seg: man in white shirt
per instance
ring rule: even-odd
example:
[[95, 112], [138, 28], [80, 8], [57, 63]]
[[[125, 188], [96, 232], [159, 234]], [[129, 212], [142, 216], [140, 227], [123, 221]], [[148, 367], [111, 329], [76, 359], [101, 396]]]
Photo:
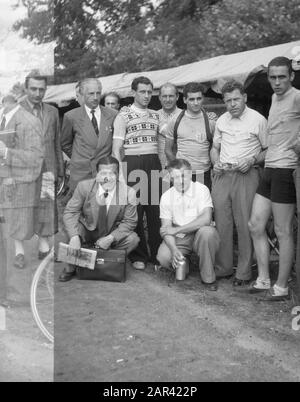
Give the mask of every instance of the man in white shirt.
[[88, 78], [80, 82], [79, 88], [83, 103], [80, 108], [76, 108], [66, 113], [63, 120], [61, 144], [63, 152], [71, 159], [70, 164], [70, 179], [69, 186], [72, 193], [79, 181], [89, 179], [95, 177], [97, 173], [96, 166], [101, 158], [111, 155], [112, 150], [113, 130], [113, 124], [117, 111], [99, 105], [101, 97], [102, 86], [99, 80], [92, 78]]
[[208, 290], [214, 291], [218, 290], [214, 268], [215, 256], [219, 246], [219, 236], [215, 228], [211, 226], [213, 206], [209, 190], [206, 186], [198, 182], [192, 182], [192, 168], [188, 161], [181, 159], [176, 159], [169, 164], [170, 175], [174, 185], [162, 195], [160, 205], [160, 216], [162, 224], [161, 230], [161, 234], [163, 241], [159, 249], [157, 258], [162, 267], [168, 268], [172, 265], [175, 266], [185, 257], [195, 252], [199, 258], [199, 268], [202, 281]]
[[[70, 239], [69, 245], [76, 250], [80, 250], [82, 245], [95, 246], [104, 250], [112, 249], [119, 250], [126, 250], [128, 254], [134, 250], [138, 245], [139, 239], [134, 230], [137, 224], [137, 204], [135, 191], [119, 181], [119, 163], [114, 157], [107, 157], [100, 160], [97, 167], [98, 171], [96, 178], [80, 182], [75, 191], [64, 212], [63, 218], [66, 230]], [[70, 265], [64, 269], [58, 280], [64, 282], [69, 281], [75, 274], [75, 267]]]
[[248, 223], [251, 213], [252, 203], [259, 181], [259, 173], [256, 165], [264, 160], [266, 144], [266, 134], [267, 122], [265, 118], [257, 112], [247, 107], [247, 97], [243, 85], [235, 80], [226, 83], [222, 89], [223, 97], [227, 110], [217, 121], [211, 153], [211, 159], [214, 166], [214, 175], [212, 191], [216, 226], [221, 239], [221, 244], [216, 259], [216, 272], [219, 277], [227, 277], [233, 275], [233, 225], [236, 225], [238, 237], [238, 265], [233, 284], [236, 289], [249, 285], [252, 275], [251, 269], [253, 248]]

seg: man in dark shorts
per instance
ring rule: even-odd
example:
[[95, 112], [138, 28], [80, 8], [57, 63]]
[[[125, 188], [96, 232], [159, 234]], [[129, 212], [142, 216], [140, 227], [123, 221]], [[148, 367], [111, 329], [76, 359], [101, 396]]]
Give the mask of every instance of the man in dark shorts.
[[[292, 267], [294, 251], [293, 228], [293, 220], [295, 211], [296, 193], [293, 178], [293, 173], [297, 166], [298, 157], [295, 151], [295, 146], [300, 129], [300, 91], [291, 86], [294, 76], [290, 60], [284, 57], [277, 57], [270, 62], [268, 68], [268, 78], [274, 92], [268, 120], [268, 148], [265, 160], [265, 167], [262, 179], [253, 202], [252, 213], [249, 225], [256, 254], [259, 274], [255, 282], [251, 285], [250, 292], [253, 293], [267, 291], [263, 299], [267, 301], [281, 301], [289, 298], [288, 281]], [[271, 214], [273, 214], [275, 231], [279, 241], [280, 254], [279, 259], [279, 272], [277, 282], [271, 287], [269, 271], [269, 248], [266, 231], [266, 226]]]

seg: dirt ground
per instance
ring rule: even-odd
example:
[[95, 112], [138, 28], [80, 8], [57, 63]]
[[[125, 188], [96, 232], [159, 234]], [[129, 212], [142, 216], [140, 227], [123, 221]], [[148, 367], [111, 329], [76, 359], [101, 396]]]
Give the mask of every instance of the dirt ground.
[[[291, 309], [297, 302], [270, 304], [259, 302], [256, 297], [232, 290], [230, 280], [221, 280], [219, 292], [211, 293], [203, 288], [196, 267], [192, 271], [190, 276], [185, 282], [175, 282], [173, 277], [166, 271], [155, 272], [151, 265], [144, 272], [129, 270], [126, 283], [120, 284], [116, 283], [81, 281], [75, 279], [67, 283], [55, 282], [55, 349], [40, 332], [33, 320], [28, 303], [30, 281], [38, 263], [36, 257], [38, 243], [34, 240], [28, 244], [29, 263], [26, 272], [16, 272], [10, 267], [10, 279], [15, 286], [9, 290], [15, 301], [7, 312], [7, 330], [0, 332], [0, 381], [53, 381], [92, 381], [106, 382], [117, 381], [147, 381], [300, 381], [300, 331], [293, 331]], [[59, 262], [54, 266], [56, 279], [63, 266]], [[10, 250], [10, 266], [12, 253]]]

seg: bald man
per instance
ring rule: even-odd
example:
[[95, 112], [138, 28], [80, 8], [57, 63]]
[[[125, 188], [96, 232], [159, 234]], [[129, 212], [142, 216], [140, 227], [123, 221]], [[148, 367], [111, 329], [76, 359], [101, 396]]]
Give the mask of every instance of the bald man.
[[80, 181], [93, 178], [95, 177], [97, 172], [96, 167], [99, 160], [104, 157], [110, 156], [112, 151], [113, 124], [117, 111], [99, 105], [101, 97], [102, 87], [101, 82], [97, 79], [89, 78], [80, 82], [79, 89], [79, 93], [83, 103], [80, 108], [73, 109], [64, 115], [62, 131], [62, 142], [61, 140], [62, 149], [70, 159], [70, 181], [69, 183], [70, 191], [73, 192]]

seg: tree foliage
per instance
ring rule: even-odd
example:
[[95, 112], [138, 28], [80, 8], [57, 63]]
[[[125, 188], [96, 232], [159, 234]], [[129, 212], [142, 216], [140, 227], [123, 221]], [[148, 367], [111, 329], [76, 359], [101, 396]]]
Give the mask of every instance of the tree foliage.
[[40, 43], [55, 38], [57, 42], [56, 55], [56, 82], [74, 81], [84, 76], [101, 75], [166, 68], [173, 66], [196, 61], [204, 58], [287, 42], [299, 38], [300, 0], [180, 0], [126, 0], [18, 0], [24, 3], [28, 10], [27, 18], [17, 22], [14, 28], [22, 31], [23, 35]]

